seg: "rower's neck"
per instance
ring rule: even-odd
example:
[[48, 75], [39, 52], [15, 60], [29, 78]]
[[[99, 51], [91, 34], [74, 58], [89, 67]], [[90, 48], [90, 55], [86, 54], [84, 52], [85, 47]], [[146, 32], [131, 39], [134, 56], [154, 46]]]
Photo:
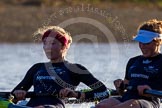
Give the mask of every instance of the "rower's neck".
[[153, 57], [158, 56], [160, 53], [161, 52], [159, 52], [155, 53], [155, 54], [150, 57]]
[[64, 56], [63, 58], [56, 59], [52, 60], [50, 60], [50, 62], [55, 63], [64, 62], [65, 60]]

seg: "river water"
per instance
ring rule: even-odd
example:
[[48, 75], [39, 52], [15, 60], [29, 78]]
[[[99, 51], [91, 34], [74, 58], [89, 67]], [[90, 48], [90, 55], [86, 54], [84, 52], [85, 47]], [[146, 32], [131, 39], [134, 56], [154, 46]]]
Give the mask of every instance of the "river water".
[[[96, 77], [100, 80], [109, 88], [114, 88], [113, 84], [113, 80], [124, 77], [125, 70], [126, 64], [129, 59], [130, 58], [137, 55], [141, 54], [139, 47], [138, 49], [138, 44], [124, 43], [99, 44], [84, 44], [86, 43], [76, 44], [74, 43], [70, 48], [67, 55], [66, 59], [71, 62], [79, 63], [83, 65]], [[34, 64], [40, 62], [47, 62], [48, 60], [45, 55], [42, 48], [42, 44], [0, 44], [0, 59], [1, 63], [0, 68], [0, 91], [9, 91], [13, 89], [23, 78], [26, 73], [27, 70]], [[84, 89], [88, 87], [81, 83], [77, 89]], [[87, 104], [84, 105], [88, 108]]]

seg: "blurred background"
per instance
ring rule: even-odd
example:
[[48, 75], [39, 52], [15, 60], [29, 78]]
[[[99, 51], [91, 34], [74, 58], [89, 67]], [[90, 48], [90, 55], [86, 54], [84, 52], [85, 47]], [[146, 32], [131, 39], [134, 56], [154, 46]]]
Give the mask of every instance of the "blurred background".
[[[162, 20], [162, 0], [0, 0], [0, 43], [14, 43], [35, 42], [33, 34], [38, 28], [49, 25], [58, 25], [64, 21], [70, 19], [70, 18], [83, 17], [94, 19], [103, 24], [112, 32], [117, 42], [131, 41], [132, 36], [136, 34], [136, 31], [139, 24], [147, 20], [156, 18]], [[98, 42], [102, 42], [106, 43], [111, 41], [106, 39], [103, 33], [95, 27], [89, 24], [80, 23], [76, 23], [66, 26], [65, 29], [67, 30], [74, 36], [81, 34], [92, 34], [98, 37]], [[90, 42], [87, 40], [82, 38], [81, 42]]]

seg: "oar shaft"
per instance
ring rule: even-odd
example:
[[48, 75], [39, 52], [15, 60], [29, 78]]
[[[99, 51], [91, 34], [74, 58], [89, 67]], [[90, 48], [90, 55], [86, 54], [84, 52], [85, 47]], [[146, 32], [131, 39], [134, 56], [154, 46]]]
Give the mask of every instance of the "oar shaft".
[[0, 92], [0, 97], [4, 98], [8, 98], [10, 94], [10, 92]]
[[144, 92], [145, 94], [149, 94], [156, 97], [162, 98], [162, 91], [152, 90], [145, 90]]
[[118, 94], [117, 90], [112, 89], [108, 90], [110, 91], [110, 95], [113, 96], [119, 95], [119, 92]]
[[[53, 94], [45, 93], [37, 93], [31, 92], [27, 92], [26, 97], [27, 98], [29, 98], [39, 96], [49, 96], [58, 97], [58, 93]], [[9, 92], [0, 92], [0, 97], [7, 98], [9, 97], [11, 93]], [[117, 91], [113, 89], [107, 89], [109, 90], [111, 95], [114, 96], [114, 95], [118, 95]], [[83, 91], [84, 93], [85, 89], [84, 91], [82, 90], [80, 90]], [[88, 89], [89, 91], [91, 90], [89, 89]]]

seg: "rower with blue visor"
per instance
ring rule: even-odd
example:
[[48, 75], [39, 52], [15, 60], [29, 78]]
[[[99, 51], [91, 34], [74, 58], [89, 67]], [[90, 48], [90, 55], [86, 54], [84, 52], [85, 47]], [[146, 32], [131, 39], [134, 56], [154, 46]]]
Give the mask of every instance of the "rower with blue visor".
[[154, 19], [145, 22], [139, 26], [137, 34], [133, 39], [139, 43], [139, 47], [142, 53], [141, 55], [138, 55], [132, 58], [130, 58], [127, 64], [126, 69], [124, 80], [122, 79], [118, 79], [114, 81], [114, 86], [115, 84], [116, 89], [120, 95], [119, 97], [112, 97], [108, 99], [105, 99], [95, 106], [95, 108], [160, 108], [160, 98], [152, 96], [152, 95], [145, 94], [145, 90], [149, 89], [162, 90], [162, 55], [160, 51], [161, 46], [162, 42], [162, 21]]

